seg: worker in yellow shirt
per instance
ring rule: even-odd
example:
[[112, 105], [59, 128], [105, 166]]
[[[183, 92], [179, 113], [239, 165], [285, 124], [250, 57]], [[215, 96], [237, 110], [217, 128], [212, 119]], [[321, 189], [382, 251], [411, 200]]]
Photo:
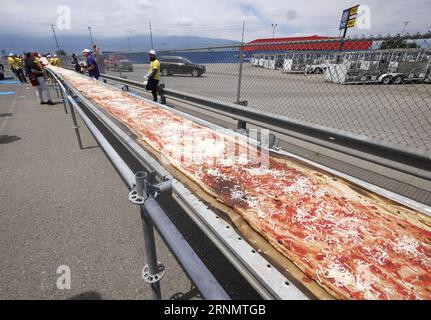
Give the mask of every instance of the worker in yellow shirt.
[[54, 66], [60, 67], [61, 66], [61, 62], [57, 55], [55, 54], [54, 53], [53, 61], [50, 63]]
[[22, 83], [27, 83], [26, 77], [25, 77], [22, 66], [22, 61], [19, 59], [20, 58], [14, 55], [16, 54], [10, 53], [8, 58], [8, 62], [10, 66], [11, 70], [19, 80]]
[[150, 66], [149, 71], [146, 77], [147, 78], [147, 82], [146, 89], [147, 90], [151, 91], [153, 96], [153, 101], [157, 102], [157, 89], [160, 77], [160, 63], [156, 56], [156, 51], [154, 50], [150, 50], [149, 53], [150, 62]]

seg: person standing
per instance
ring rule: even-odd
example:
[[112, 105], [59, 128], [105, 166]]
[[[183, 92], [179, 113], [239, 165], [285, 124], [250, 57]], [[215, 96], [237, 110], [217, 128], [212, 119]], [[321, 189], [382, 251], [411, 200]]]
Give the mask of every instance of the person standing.
[[27, 81], [23, 71], [20, 59], [12, 53], [10, 53], [8, 58], [8, 62], [10, 66], [11, 70], [15, 75], [21, 83], [27, 83]]
[[51, 64], [50, 60], [48, 59], [51, 57], [49, 53], [48, 55], [44, 55], [39, 59], [40, 63], [42, 65], [42, 69], [43, 68]]
[[146, 90], [148, 90], [152, 92], [154, 102], [157, 102], [157, 90], [160, 77], [160, 63], [158, 59], [157, 60], [156, 51], [154, 50], [150, 50], [149, 52], [150, 66], [147, 76], [146, 75], [147, 81]]
[[104, 56], [102, 50], [99, 48], [98, 48], [96, 44], [93, 44], [93, 54], [98, 66], [99, 70], [100, 73], [103, 74], [105, 73], [105, 69]]
[[52, 59], [51, 64], [54, 66], [60, 67], [61, 66], [61, 62], [57, 55], [58, 54], [54, 54], [53, 58]]
[[89, 49], [84, 49], [82, 53], [83, 53], [87, 60], [86, 63], [87, 64], [85, 68], [84, 66], [84, 70], [88, 71], [91, 78], [94, 78], [98, 80], [100, 74], [99, 70], [98, 65], [95, 59], [92, 57], [91, 52]]
[[73, 65], [76, 72], [81, 73], [82, 73], [81, 69], [81, 65], [79, 63], [78, 59], [74, 53], [72, 55], [72, 65]]
[[[44, 78], [44, 74], [43, 70], [40, 65], [35, 62], [36, 58], [32, 57], [32, 53], [26, 53], [26, 63], [25, 67], [28, 74], [30, 74], [29, 78], [31, 83], [36, 89], [36, 94], [40, 101], [40, 104], [54, 105], [51, 98], [49, 90]], [[45, 96], [46, 100], [43, 100]]]
[[0, 80], [4, 80], [5, 76], [4, 78], [4, 67], [2, 63], [1, 62], [0, 60]]

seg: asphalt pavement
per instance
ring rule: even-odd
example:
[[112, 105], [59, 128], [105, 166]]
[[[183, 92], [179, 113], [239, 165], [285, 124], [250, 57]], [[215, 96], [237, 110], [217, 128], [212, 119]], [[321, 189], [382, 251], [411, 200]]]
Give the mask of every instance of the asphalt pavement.
[[[373, 140], [393, 145], [407, 146], [429, 152], [431, 148], [431, 108], [431, 84], [376, 85], [345, 85], [326, 82], [323, 75], [286, 74], [280, 71], [254, 67], [250, 64], [244, 64], [241, 85], [240, 100], [247, 100], [249, 108], [276, 115], [357, 134]], [[238, 64], [219, 63], [215, 64], [206, 64], [206, 73], [199, 77], [188, 75], [178, 75], [161, 77], [161, 82], [169, 88], [220, 100], [226, 102], [233, 103], [237, 100], [238, 77], [239, 69]], [[143, 77], [148, 71], [148, 65], [135, 64], [133, 72], [122, 71], [121, 73], [111, 70], [106, 73], [138, 81], [143, 81]]]
[[[12, 84], [0, 84], [0, 92], [0, 96], [0, 299], [149, 299], [151, 295], [149, 286], [142, 281], [141, 274], [145, 261], [143, 232], [138, 208], [127, 201], [128, 190], [85, 126], [80, 129], [85, 150], [79, 150], [73, 131], [70, 113], [66, 116], [62, 104], [53, 92], [53, 97], [57, 104], [53, 106], [41, 105], [37, 102], [34, 89], [30, 85]], [[161, 240], [156, 234], [158, 258], [167, 268], [167, 272], [161, 283], [163, 299], [188, 293], [192, 284]], [[71, 289], [58, 290], [57, 281], [64, 273], [63, 265], [69, 267], [71, 274]]]

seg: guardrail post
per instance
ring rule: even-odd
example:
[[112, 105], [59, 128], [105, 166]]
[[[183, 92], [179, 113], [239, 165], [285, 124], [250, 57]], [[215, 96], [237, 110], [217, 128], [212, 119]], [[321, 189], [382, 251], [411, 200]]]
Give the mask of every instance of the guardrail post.
[[65, 94], [63, 91], [63, 90], [60, 89], [61, 96], [64, 108], [65, 114], [68, 114], [66, 103], [66, 99]]
[[[238, 120], [237, 123], [237, 129], [240, 130], [246, 130], [246, 128], [247, 122], [246, 122], [242, 120]], [[248, 101], [244, 100], [246, 101], [238, 101], [236, 104], [243, 106], [248, 106]]]
[[[79, 127], [77, 123], [75, 112], [72, 102], [69, 100], [68, 100], [69, 106], [70, 111], [72, 119], [74, 125], [74, 129], [77, 139], [79, 147], [82, 151], [83, 148], [79, 130]], [[71, 99], [72, 99], [69, 95], [68, 99]]]
[[[164, 266], [158, 263], [157, 258], [154, 234], [154, 229], [153, 224], [144, 207], [145, 200], [148, 199], [149, 193], [148, 184], [149, 186], [149, 177], [147, 173], [143, 171], [136, 173], [135, 177], [136, 181], [135, 203], [140, 204], [140, 212], [142, 223], [147, 262], [147, 265], [145, 265], [142, 272], [142, 276], [144, 280], [151, 285], [153, 299], [157, 300], [161, 300], [161, 296], [160, 281], [164, 274]], [[153, 178], [153, 175], [149, 176]]]
[[59, 90], [58, 89], [58, 85], [57, 81], [53, 81], [56, 92], [58, 98], [60, 98]]
[[158, 90], [159, 88], [160, 99], [161, 97], [161, 103], [162, 105], [166, 105], [166, 97], [164, 93], [165, 84], [160, 84]]

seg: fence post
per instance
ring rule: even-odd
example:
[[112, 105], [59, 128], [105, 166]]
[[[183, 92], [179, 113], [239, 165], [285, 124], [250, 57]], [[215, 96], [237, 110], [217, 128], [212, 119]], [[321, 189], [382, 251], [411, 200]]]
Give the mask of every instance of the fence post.
[[[240, 105], [244, 105], [241, 101], [241, 87], [242, 83], [243, 63], [243, 43], [242, 43], [240, 48], [239, 57], [239, 73], [238, 78], [237, 93], [236, 104]], [[246, 122], [241, 120], [238, 120], [237, 127], [239, 129], [246, 129]]]

